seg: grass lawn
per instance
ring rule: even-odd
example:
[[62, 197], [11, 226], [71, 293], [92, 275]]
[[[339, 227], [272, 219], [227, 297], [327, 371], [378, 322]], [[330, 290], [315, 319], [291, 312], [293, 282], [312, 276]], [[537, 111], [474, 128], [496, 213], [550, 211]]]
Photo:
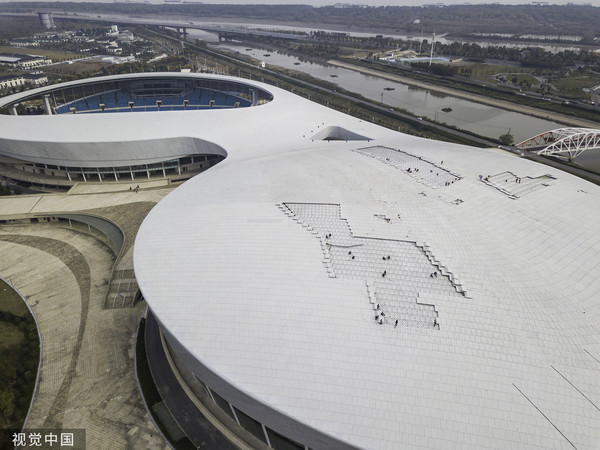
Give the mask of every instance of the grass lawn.
[[[38, 368], [40, 344], [35, 321], [20, 296], [6, 283], [0, 279], [0, 392], [5, 400], [2, 405], [2, 414], [0, 414], [0, 429], [8, 425], [17, 429], [21, 428], [30, 404], [36, 378], [35, 374]], [[0, 432], [0, 448], [12, 448], [9, 436]]]
[[82, 56], [76, 54], [63, 52], [52, 50], [47, 50], [39, 48], [26, 48], [6, 46], [0, 46], [0, 53], [14, 53], [35, 55], [44, 56], [50, 58], [54, 61], [65, 59], [74, 59]]
[[483, 76], [472, 75], [468, 78], [473, 81], [478, 81], [484, 83], [490, 83], [495, 85], [500, 83], [494, 78], [488, 75]]
[[[468, 75], [471, 80], [494, 85], [506, 86], [498, 80], [497, 76], [502, 75], [507, 81], [516, 86], [522, 81], [526, 81], [533, 85], [539, 84], [535, 77], [529, 75], [535, 71], [531, 68], [524, 68], [504, 65], [475, 63], [465, 63], [460, 65], [459, 74], [464, 75]], [[461, 73], [461, 69], [465, 68], [471, 70], [470, 74]], [[516, 83], [512, 83], [512, 79], [516, 77], [517, 79]]]
[[47, 67], [45, 70], [47, 73], [64, 74], [80, 74], [85, 73], [94, 74], [100, 71], [101, 67], [106, 66], [110, 66], [110, 63], [103, 63], [97, 59], [93, 59], [95, 60], [78, 61], [71, 64], [63, 63], [65, 64], [59, 64]]
[[18, 326], [8, 323], [0, 321], [0, 351], [4, 351], [9, 348], [15, 345], [19, 345], [24, 337], [24, 333], [20, 330]]
[[515, 84], [519, 84], [521, 81], [529, 83], [531, 85], [538, 85], [539, 81], [534, 77], [530, 75], [524, 75], [510, 74], [512, 75], [507, 75], [506, 77], [508, 81], [512, 82], [513, 78], [516, 78], [517, 80]]
[[497, 74], [501, 73], [506, 74], [517, 73], [521, 74], [526, 73], [533, 73], [535, 69], [531, 68], [527, 68], [504, 65], [490, 64], [480, 63], [464, 63], [466, 64], [461, 64], [460, 68], [465, 67], [472, 70], [471, 71], [472, 76], [483, 77], [491, 77]]
[[600, 85], [600, 77], [598, 76], [591, 78], [587, 76], [583, 77], [568, 77], [551, 80], [551, 84], [562, 92], [569, 93], [574, 98], [584, 98], [586, 94], [583, 91], [584, 88], [591, 88]]

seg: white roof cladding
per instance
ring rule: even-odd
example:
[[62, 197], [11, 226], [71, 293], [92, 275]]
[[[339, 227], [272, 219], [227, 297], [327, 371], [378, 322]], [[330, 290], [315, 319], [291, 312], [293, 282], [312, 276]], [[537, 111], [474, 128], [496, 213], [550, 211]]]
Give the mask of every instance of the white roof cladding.
[[[193, 355], [223, 379], [258, 402], [337, 439], [362, 448], [594, 448], [600, 438], [600, 332], [600, 234], [600, 188], [561, 171], [500, 152], [410, 137], [330, 110], [273, 87], [255, 83], [273, 93], [274, 101], [256, 108], [164, 115], [151, 126], [133, 129], [143, 139], [172, 137], [181, 133], [218, 144], [228, 155], [223, 162], [183, 184], [154, 208], [141, 227], [136, 241], [134, 258], [137, 280], [148, 303], [164, 327]], [[458, 281], [468, 295], [422, 294], [417, 301], [435, 306], [440, 328], [425, 329], [376, 323], [368, 286], [369, 277], [344, 278], [328, 271], [327, 243], [319, 230], [304, 227], [278, 207], [285, 202], [339, 205], [353, 236], [383, 242], [405, 241], [420, 245], [436, 263]], [[458, 181], [436, 188], [405, 170], [353, 150], [375, 146], [395, 148], [457, 174]], [[340, 127], [372, 141], [318, 141], [310, 139], [326, 127]]]
[[[239, 132], [251, 135], [253, 126], [258, 122], [267, 120], [279, 108], [272, 102], [248, 108], [236, 108], [219, 110], [169, 111], [117, 113], [33, 115], [0, 115], [0, 154], [38, 163], [83, 167], [113, 167], [158, 162], [193, 154], [225, 154], [220, 141]], [[152, 73], [101, 77], [85, 80], [81, 80], [30, 90], [0, 99], [0, 107], [53, 90], [117, 80], [161, 79], [166, 77], [184, 80], [195, 79], [204, 80], [227, 81], [269, 92], [273, 87], [260, 83], [251, 83], [245, 80], [215, 75], [168, 73]], [[243, 113], [245, 109], [259, 110], [267, 108], [264, 113], [252, 114]]]

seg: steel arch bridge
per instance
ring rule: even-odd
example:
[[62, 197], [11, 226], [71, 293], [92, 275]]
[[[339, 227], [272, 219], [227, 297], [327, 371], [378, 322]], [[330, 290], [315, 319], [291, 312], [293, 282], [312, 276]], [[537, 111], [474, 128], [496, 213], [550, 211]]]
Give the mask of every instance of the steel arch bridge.
[[540, 155], [549, 155], [571, 160], [587, 150], [596, 149], [600, 149], [600, 129], [578, 128], [561, 128], [545, 132], [524, 141], [515, 146], [521, 149], [533, 151]]

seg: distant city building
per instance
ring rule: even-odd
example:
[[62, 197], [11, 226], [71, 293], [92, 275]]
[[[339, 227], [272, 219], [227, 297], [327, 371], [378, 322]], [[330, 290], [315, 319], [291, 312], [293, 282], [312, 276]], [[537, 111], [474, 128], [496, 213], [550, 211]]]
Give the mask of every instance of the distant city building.
[[119, 32], [115, 37], [117, 41], [122, 42], [133, 42], [135, 39], [134, 33], [128, 30], [124, 30], [126, 31]]
[[417, 57], [417, 53], [413, 50], [403, 50], [398, 49], [385, 52], [385, 55], [379, 56], [379, 60], [388, 60], [393, 61], [400, 58], [408, 59]]
[[48, 83], [48, 78], [45, 74], [41, 73], [28, 73], [22, 76], [25, 82], [25, 83], [30, 84], [35, 87], [44, 85]]
[[70, 41], [76, 43], [83, 43], [85, 42], [90, 43], [95, 42], [94, 39], [87, 36], [79, 36], [75, 35], [70, 37]]
[[55, 33], [57, 32], [44, 32], [42, 33], [38, 33], [34, 34], [33, 38], [36, 42], [41, 43], [53, 43], [66, 42], [70, 40], [72, 36], [66, 32]]
[[95, 42], [101, 45], [116, 45], [116, 42], [112, 36], [108, 36], [106, 37], [100, 37], [96, 39], [95, 38]]
[[109, 57], [104, 57], [100, 60], [105, 63], [115, 64], [119, 64], [131, 62], [135, 61], [135, 57], [133, 56], [107, 56]]
[[337, 3], [333, 5], [334, 7], [339, 9], [342, 8], [366, 8], [369, 6], [365, 4], [359, 4], [341, 3]]
[[2, 53], [0, 56], [0, 64], [9, 65], [9, 66], [27, 69], [32, 67], [50, 64], [53, 61], [42, 56], [36, 55], [31, 55], [12, 53]]
[[16, 47], [39, 47], [39, 43], [29, 38], [14, 38], [10, 40], [10, 45]]
[[169, 56], [165, 53], [158, 55], [158, 56], [148, 60], [148, 64], [149, 63], [155, 62], [166, 58]]
[[7, 75], [3, 76], [0, 76], [0, 89], [2, 90], [20, 86], [24, 85], [25, 81], [22, 75]]
[[38, 12], [38, 16], [41, 23], [45, 28], [50, 29], [54, 29], [55, 25], [53, 19], [52, 12]]
[[116, 44], [105, 47], [105, 49], [108, 53], [115, 54], [121, 54], [123, 51], [123, 49], [117, 45]]
[[46, 75], [40, 73], [32, 74], [14, 74], [2, 76], [0, 78], [0, 90], [3, 90], [17, 87], [29, 84], [35, 87], [43, 85], [48, 83], [48, 79]]

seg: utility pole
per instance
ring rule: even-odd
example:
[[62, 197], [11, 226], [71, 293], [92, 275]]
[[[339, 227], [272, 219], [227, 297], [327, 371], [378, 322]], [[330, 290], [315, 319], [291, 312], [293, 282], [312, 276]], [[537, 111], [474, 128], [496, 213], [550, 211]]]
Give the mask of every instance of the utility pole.
[[433, 53], [434, 49], [435, 39], [435, 31], [434, 31], [432, 39], [431, 51], [429, 63], [429, 66], [431, 66], [432, 62]]

